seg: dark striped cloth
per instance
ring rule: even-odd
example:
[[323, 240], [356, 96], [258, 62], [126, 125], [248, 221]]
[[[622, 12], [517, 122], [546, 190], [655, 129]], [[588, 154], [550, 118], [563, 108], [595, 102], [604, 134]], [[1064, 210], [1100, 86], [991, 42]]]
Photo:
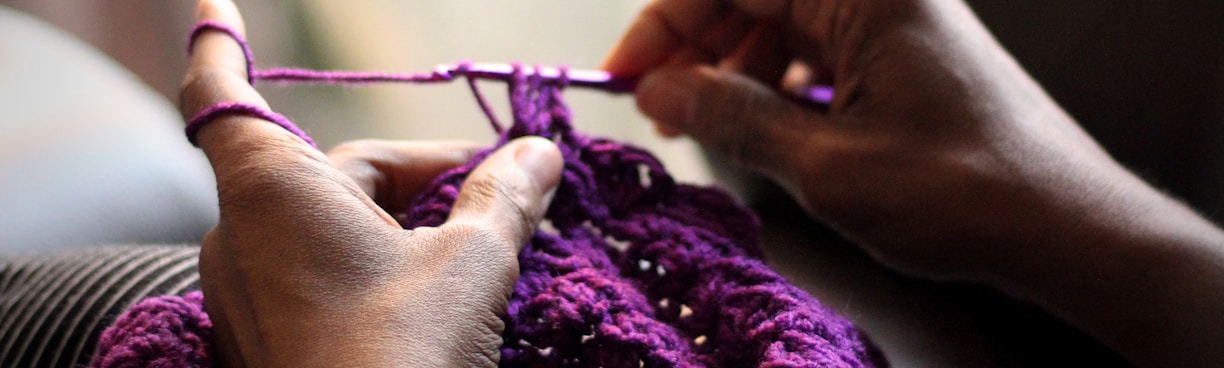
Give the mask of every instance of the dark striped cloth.
[[140, 300], [148, 296], [181, 294], [199, 288], [199, 278], [197, 270], [198, 246], [108, 246], [48, 254], [0, 258], [0, 367], [73, 367], [88, 364], [99, 336], [121, 313]]

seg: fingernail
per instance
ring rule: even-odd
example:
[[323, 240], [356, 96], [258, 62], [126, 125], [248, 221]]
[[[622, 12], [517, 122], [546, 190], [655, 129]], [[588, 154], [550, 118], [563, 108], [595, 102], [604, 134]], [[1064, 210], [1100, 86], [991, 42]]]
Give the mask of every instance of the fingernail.
[[639, 84], [637, 88], [637, 99], [639, 108], [656, 122], [658, 131], [666, 136], [672, 136], [679, 135], [690, 122], [694, 114], [695, 102], [692, 87], [686, 78], [681, 78], [682, 74], [668, 71], [660, 71], [647, 75]]
[[560, 174], [563, 163], [559, 150], [551, 141], [538, 137], [520, 138], [521, 142], [515, 151], [515, 160], [517, 165], [535, 180], [540, 189], [549, 192], [555, 188], [560, 180]]

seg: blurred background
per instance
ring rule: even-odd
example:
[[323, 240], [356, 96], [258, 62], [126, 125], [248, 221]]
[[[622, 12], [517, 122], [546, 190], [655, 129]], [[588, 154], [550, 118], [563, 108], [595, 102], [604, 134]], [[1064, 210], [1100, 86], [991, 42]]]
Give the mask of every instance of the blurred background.
[[[415, 72], [432, 70], [435, 65], [463, 60], [569, 66], [575, 68], [595, 68], [645, 1], [576, 2], [563, 0], [501, 1], [301, 1], [237, 0], [245, 18], [257, 65], [263, 68], [281, 66], [332, 69]], [[462, 83], [429, 86], [317, 87], [259, 85], [272, 106], [304, 127], [324, 148], [354, 138], [415, 139], [470, 139], [488, 143], [494, 136]], [[185, 65], [184, 44], [195, 10], [191, 1], [103, 2], [4, 0], [7, 5], [41, 17], [91, 44], [119, 62], [168, 100], [174, 101]], [[579, 126], [590, 132], [632, 140], [667, 155], [681, 176], [702, 182], [706, 176], [697, 162], [680, 160], [693, 152], [687, 141], [662, 142], [635, 111], [632, 99], [576, 89], [567, 94]], [[502, 84], [484, 83], [484, 89], [505, 115]]]
[[[1224, 215], [1224, 66], [1224, 2], [1206, 0], [1098, 2], [971, 0], [970, 4], [1001, 41], [1044, 86], [1124, 164], [1218, 220]], [[646, 0], [600, 1], [538, 0], [508, 1], [425, 1], [237, 0], [246, 20], [258, 65], [362, 70], [425, 71], [437, 64], [461, 60], [533, 63], [595, 68]], [[420, 139], [472, 139], [485, 142], [493, 136], [462, 86], [284, 87], [265, 84], [259, 87], [274, 107], [303, 126], [325, 147], [353, 138]], [[184, 37], [192, 22], [194, 3], [189, 1], [0, 0], [0, 4], [35, 16], [99, 49], [171, 103], [185, 66]], [[634, 141], [657, 151], [680, 177], [697, 182], [709, 182], [709, 174], [687, 141], [664, 142], [656, 138], [629, 98], [576, 90], [568, 94], [579, 126], [588, 131]], [[485, 91], [501, 94], [501, 86], [487, 85]], [[52, 79], [53, 73], [30, 71]]]
[[[173, 198], [126, 195], [111, 201], [133, 203], [118, 216], [94, 209], [89, 199], [65, 200], [63, 191], [80, 192], [72, 186], [86, 181], [100, 184], [88, 192], [113, 194], [115, 189], [137, 194], [152, 179], [175, 182], [184, 192], [203, 193], [210, 184], [191, 171], [201, 156], [189, 148], [179, 134], [164, 133], [182, 127], [179, 118], [165, 108], [176, 106], [178, 86], [186, 66], [185, 41], [195, 15], [192, 0], [147, 2], [0, 0], [0, 65], [9, 60], [0, 82], [0, 110], [29, 112], [0, 124], [0, 141], [37, 142], [0, 160], [0, 172], [41, 172], [25, 181], [0, 183], [0, 192], [25, 194], [0, 196], [0, 207], [40, 207], [26, 216], [0, 215], [0, 239], [13, 243], [39, 243], [42, 247], [100, 240], [114, 242], [145, 240], [126, 237], [129, 228], [157, 228], [158, 240], [193, 240], [185, 234], [203, 234], [196, 225], [183, 232], [165, 230], [183, 219], [150, 208], [195, 208], [200, 206]], [[556, 0], [501, 2], [471, 1], [298, 1], [238, 0], [258, 66], [408, 72], [431, 71], [435, 65], [465, 60], [595, 68], [645, 1], [579, 2]], [[264, 83], [257, 86], [272, 107], [305, 128], [324, 150], [346, 140], [366, 138], [422, 140], [459, 139], [493, 143], [494, 134], [463, 83], [428, 85], [390, 85], [359, 87], [297, 86]], [[658, 153], [678, 177], [691, 182], [710, 183], [710, 175], [691, 141], [663, 141], [636, 111], [631, 97], [574, 89], [566, 93], [578, 126], [587, 132], [633, 141]], [[88, 236], [53, 239], [44, 234], [55, 224], [87, 222], [94, 217], [112, 219]], [[110, 128], [88, 141], [65, 139], [49, 132], [96, 130], [98, 124], [88, 122], [105, 116]], [[501, 116], [508, 116], [503, 83], [486, 82], [482, 89]], [[121, 163], [125, 166], [152, 168], [140, 173], [122, 174], [96, 167]], [[103, 139], [114, 139], [110, 155], [82, 151]], [[48, 184], [69, 178], [63, 172], [78, 169], [107, 172], [71, 178], [74, 184]], [[60, 174], [50, 175], [42, 167], [57, 167]], [[206, 206], [190, 212], [214, 211]], [[54, 199], [58, 207], [41, 204]], [[185, 155], [177, 165], [171, 159]]]
[[[969, 2], [1008, 49], [1097, 138], [1123, 163], [1219, 220], [1224, 213], [1224, 90], [1224, 11], [1224, 3], [1208, 0], [1097, 2], [973, 0]], [[423, 1], [237, 0], [246, 18], [258, 65], [362, 70], [425, 71], [437, 64], [464, 60], [595, 67], [646, 0], [604, 1], [533, 0], [492, 2], [475, 0]], [[260, 86], [273, 106], [305, 127], [325, 147], [353, 138], [489, 140], [492, 136], [463, 86], [290, 87]], [[51, 0], [0, 0], [0, 4], [34, 15], [98, 48], [171, 102], [186, 63], [182, 45], [193, 16], [192, 1], [131, 2]], [[681, 178], [707, 182], [709, 174], [692, 156], [695, 151], [686, 141], [663, 142], [655, 137], [646, 121], [635, 112], [631, 99], [574, 89], [569, 95], [580, 128], [633, 141], [659, 152]], [[484, 90], [500, 94], [500, 86], [488, 85]]]
[[[181, 121], [175, 110], [178, 84], [185, 68], [185, 39], [193, 21], [194, 1], [150, 1], [0, 0], [0, 223], [0, 252], [49, 250], [96, 243], [197, 241], [215, 220], [215, 196], [208, 167], [181, 135]], [[1217, 0], [1131, 1], [969, 0], [970, 5], [1027, 70], [1123, 164], [1217, 221], [1224, 220], [1224, 2]], [[257, 66], [416, 72], [459, 60], [595, 67], [646, 1], [486, 0], [415, 1], [236, 0], [244, 15]], [[1106, 352], [1041, 314], [987, 292], [920, 283], [887, 272], [849, 247], [804, 248], [810, 257], [780, 257], [774, 265], [804, 287], [866, 327], [901, 366], [1032, 366], [1057, 352]], [[305, 127], [324, 149], [349, 139], [466, 139], [491, 143], [492, 133], [464, 85], [333, 87], [259, 85], [272, 107]], [[681, 180], [710, 183], [714, 172], [691, 142], [659, 140], [628, 97], [574, 89], [567, 93], [579, 129], [637, 143], [655, 151]], [[776, 233], [797, 232], [799, 237], [834, 237], [805, 221], [800, 228], [773, 227]], [[502, 85], [486, 82], [483, 89], [505, 117]], [[1073, 338], [1047, 340], [1052, 329]], [[1041, 355], [1023, 349], [1042, 340]], [[1009, 345], [1008, 355], [987, 347]]]

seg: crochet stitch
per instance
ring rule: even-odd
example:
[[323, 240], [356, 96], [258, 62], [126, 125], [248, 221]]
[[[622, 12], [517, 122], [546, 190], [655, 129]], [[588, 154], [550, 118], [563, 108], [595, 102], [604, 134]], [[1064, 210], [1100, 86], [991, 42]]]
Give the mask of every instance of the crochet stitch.
[[[513, 123], [500, 133], [497, 144], [481, 152], [471, 162], [440, 175], [412, 204], [404, 228], [443, 224], [468, 173], [496, 148], [517, 137], [535, 135], [554, 140], [566, 160], [561, 182], [541, 228], [519, 254], [520, 272], [506, 315], [500, 365], [544, 367], [886, 367], [882, 354], [851, 323], [778, 275], [762, 262], [758, 242], [759, 225], [755, 215], [721, 190], [676, 183], [656, 158], [643, 149], [603, 138], [586, 136], [574, 129], [571, 113], [561, 97], [566, 81], [552, 82], [517, 68], [509, 83]], [[168, 296], [146, 300], [134, 307], [104, 334], [92, 367], [165, 366], [172, 364], [209, 365], [207, 346], [211, 331], [199, 292], [182, 297]], [[188, 123], [188, 136], [221, 112], [253, 115], [279, 124], [308, 140], [304, 133], [256, 107], [241, 104], [209, 109]], [[367, 79], [347, 78], [361, 73], [280, 70], [276, 73], [314, 82], [371, 82]], [[204, 23], [191, 32], [193, 39], [207, 29], [229, 33], [250, 54], [245, 42], [222, 24]], [[478, 90], [474, 93], [496, 128], [497, 123]], [[251, 69], [252, 82], [267, 74]]]
[[91, 367], [151, 367], [164, 368], [191, 367], [210, 367], [212, 362], [209, 352], [212, 333], [212, 324], [203, 308], [202, 292], [194, 291], [181, 296], [162, 296], [145, 299], [116, 320], [113, 326], [104, 331], [98, 343]]

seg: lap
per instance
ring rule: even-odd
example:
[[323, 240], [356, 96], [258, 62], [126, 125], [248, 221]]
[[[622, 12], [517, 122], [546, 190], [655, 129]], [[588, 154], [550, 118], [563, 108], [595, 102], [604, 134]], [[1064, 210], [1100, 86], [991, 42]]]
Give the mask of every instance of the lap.
[[198, 246], [138, 245], [99, 247], [36, 255], [0, 257], [0, 367], [70, 367], [88, 364], [99, 335], [116, 317], [138, 301], [148, 296], [180, 294], [200, 288], [197, 268]]

